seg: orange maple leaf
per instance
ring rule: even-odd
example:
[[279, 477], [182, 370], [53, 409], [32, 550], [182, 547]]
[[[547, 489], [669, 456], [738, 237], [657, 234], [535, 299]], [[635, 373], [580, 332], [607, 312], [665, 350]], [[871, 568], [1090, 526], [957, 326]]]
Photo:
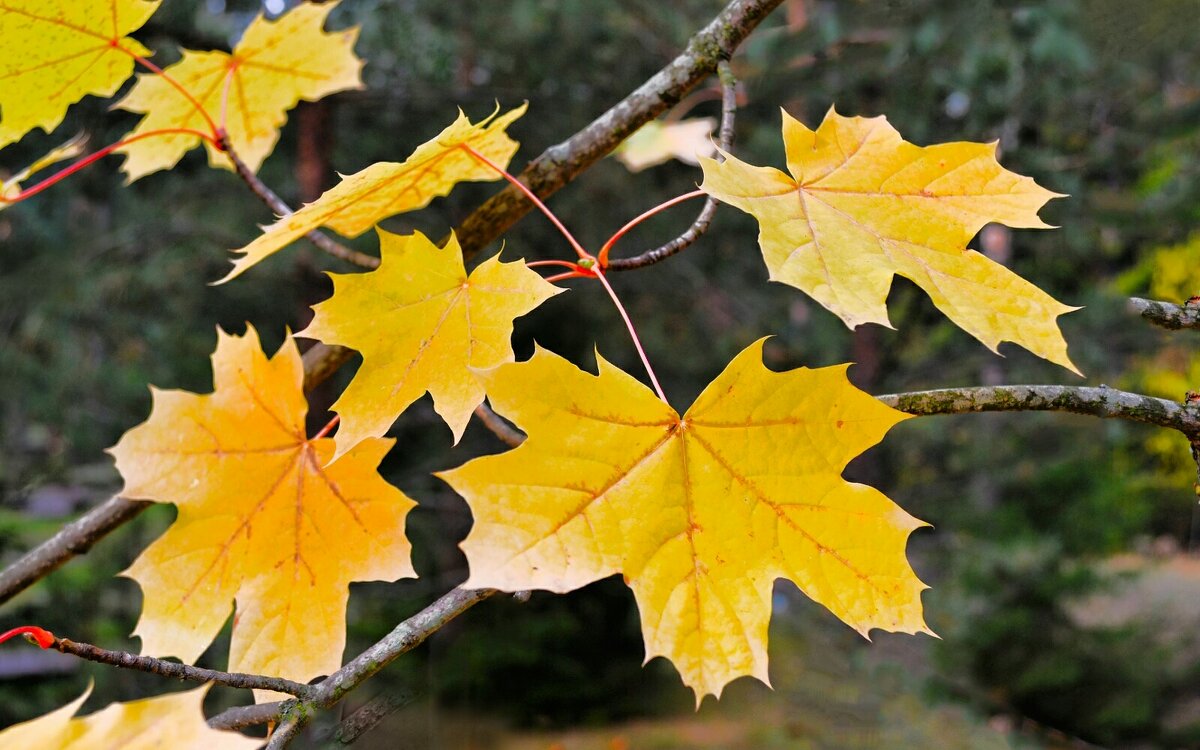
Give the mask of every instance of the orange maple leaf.
[[176, 504], [177, 521], [135, 561], [127, 572], [144, 591], [143, 612], [135, 634], [141, 637], [145, 654], [174, 655], [191, 664], [209, 645], [228, 618], [231, 602], [237, 605], [229, 662], [229, 670], [279, 676], [302, 682], [340, 667], [345, 638], [345, 617], [349, 582], [414, 577], [403, 523], [413, 502], [374, 471], [394, 441], [367, 439], [330, 465], [334, 440], [306, 438], [302, 361], [290, 337], [271, 360], [262, 353], [256, 332], [251, 327], [243, 338], [219, 333], [213, 361], [215, 391], [210, 395], [152, 389], [154, 405], [148, 421], [126, 433], [111, 451], [126, 482], [123, 497]]

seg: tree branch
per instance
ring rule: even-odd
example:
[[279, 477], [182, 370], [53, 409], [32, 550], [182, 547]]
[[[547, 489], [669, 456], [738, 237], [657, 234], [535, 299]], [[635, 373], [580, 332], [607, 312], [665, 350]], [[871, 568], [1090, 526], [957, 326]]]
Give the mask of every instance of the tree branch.
[[[636, 269], [655, 264], [685, 249], [706, 233], [716, 212], [718, 201], [709, 195], [694, 223], [679, 236], [659, 247], [628, 258], [610, 259], [606, 268], [619, 271]], [[737, 103], [736, 96], [737, 81], [733, 76], [727, 61], [720, 61], [718, 71], [722, 86], [722, 118], [719, 133], [719, 147], [722, 152], [731, 152], [734, 135], [734, 123]], [[725, 158], [718, 153], [717, 159], [722, 162]]]
[[0, 604], [4, 603], [42, 578], [56, 570], [75, 556], [86, 553], [98, 541], [115, 529], [137, 516], [152, 503], [126, 500], [119, 497], [113, 497], [74, 521], [67, 524], [50, 538], [0, 571]]
[[284, 747], [299, 734], [317, 710], [330, 708], [349, 693], [401, 655], [417, 647], [436, 631], [473, 606], [497, 593], [492, 589], [472, 590], [455, 588], [415, 615], [397, 625], [389, 634], [321, 682], [308, 686], [307, 697], [254, 706], [233, 708], [208, 720], [209, 727], [225, 729], [238, 729], [274, 721], [279, 722], [267, 748], [273, 750]]
[[[292, 209], [249, 168], [232, 148], [227, 137], [222, 137], [220, 142], [226, 154], [233, 163], [236, 173], [250, 189], [257, 196], [280, 218], [293, 214]], [[320, 249], [330, 255], [364, 268], [373, 269], [379, 266], [379, 259], [356, 251], [341, 244], [318, 230], [312, 230], [304, 236]]]
[[50, 648], [91, 661], [112, 666], [183, 680], [202, 683], [214, 683], [236, 688], [267, 690], [289, 694], [302, 698], [308, 696], [313, 690], [307, 685], [281, 678], [241, 673], [232, 673], [196, 667], [146, 656], [141, 656], [123, 652], [103, 649], [93, 645], [56, 637]]
[[922, 416], [984, 412], [1023, 411], [1060, 411], [1106, 418], [1118, 418], [1177, 430], [1192, 440], [1200, 438], [1200, 406], [1175, 402], [1106, 387], [1078, 387], [1054, 385], [1012, 385], [944, 389], [884, 395], [877, 398], [884, 403], [907, 413]]
[[[684, 95], [714, 72], [721, 61], [729, 59], [740, 44], [782, 0], [733, 0], [704, 28], [691, 38], [684, 52], [626, 97], [569, 139], [548, 149], [533, 161], [516, 177], [542, 199], [551, 195], [612, 150], [640, 127], [677, 103]], [[510, 186], [494, 196], [469, 216], [455, 232], [467, 258], [477, 252], [502, 234], [534, 207], [515, 187]]]
[[[680, 100], [683, 96], [712, 73], [782, 0], [732, 0], [711, 23], [692, 37], [684, 52], [617, 104], [567, 140], [546, 150], [529, 164], [519, 177], [543, 198], [556, 192], [621, 143], [626, 137]], [[114, 498], [64, 529], [0, 573], [0, 604], [78, 554], [142, 511], [147, 505]], [[509, 187], [494, 196], [469, 216], [456, 231], [466, 259], [496, 239], [533, 208], [515, 188]], [[306, 391], [325, 380], [354, 354], [345, 347], [316, 344], [304, 354]], [[285, 206], [269, 189], [256, 193], [274, 210], [270, 197]], [[246, 169], [241, 179], [250, 176], [258, 185], [262, 183]], [[73, 530], [88, 518], [91, 522]]]
[[1171, 330], [1190, 329], [1200, 329], [1200, 299], [1196, 302], [1189, 300], [1184, 306], [1168, 302], [1144, 299], [1135, 297], [1130, 299], [1128, 304], [1130, 309], [1155, 325]]

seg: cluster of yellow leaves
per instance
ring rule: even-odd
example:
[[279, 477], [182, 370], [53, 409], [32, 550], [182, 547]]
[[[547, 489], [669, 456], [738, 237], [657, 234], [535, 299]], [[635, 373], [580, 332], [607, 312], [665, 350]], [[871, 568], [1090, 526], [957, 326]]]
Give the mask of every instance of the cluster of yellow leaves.
[[999, 166], [995, 158], [995, 144], [953, 143], [922, 147], [905, 142], [885, 118], [842, 117], [832, 110], [815, 132], [783, 112], [783, 133], [788, 171], [752, 166], [726, 153], [724, 163], [702, 158], [703, 189], [716, 198], [753, 215], [760, 223], [760, 246], [772, 279], [800, 288], [853, 328], [863, 323], [890, 325], [885, 300], [896, 273], [919, 285], [948, 318], [994, 351], [1002, 340], [1013, 341], [1037, 355], [1077, 372], [1055, 318], [1072, 310], [1001, 265], [965, 246], [988, 221], [1015, 227], [1046, 227], [1036, 212], [1056, 194]]
[[376, 438], [364, 440], [333, 462], [333, 440], [306, 438], [302, 363], [294, 342], [289, 338], [271, 360], [263, 354], [253, 328], [243, 338], [221, 334], [213, 357], [214, 393], [209, 395], [153, 390], [153, 410], [149, 421], [129, 431], [111, 451], [126, 482], [123, 497], [176, 504], [179, 514], [173, 525], [136, 560], [127, 572], [144, 590], [143, 612], [135, 633], [142, 639], [144, 653], [194, 662], [218, 634], [236, 600], [236, 615], [229, 658], [229, 670], [285, 677], [302, 682], [338, 669], [345, 640], [345, 616], [349, 582], [414, 577], [403, 521], [413, 502], [378, 476], [375, 469], [393, 442]]
[[83, 717], [73, 718], [90, 693], [90, 687], [77, 700], [34, 720], [12, 726], [0, 732], [0, 747], [34, 750], [153, 750], [169, 747], [173, 750], [253, 750], [261, 745], [261, 741], [230, 732], [214, 730], [206, 726], [201, 705], [208, 687], [126, 703], [113, 704], [98, 712]]
[[363, 365], [332, 408], [342, 417], [336, 441], [338, 457], [368, 438], [381, 436], [411, 403], [429, 390], [436, 409], [450, 427], [457, 443], [475, 408], [484, 400], [484, 388], [470, 370], [491, 368], [514, 359], [511, 341], [514, 318], [524, 315], [560, 291], [521, 262], [501, 263], [496, 256], [480, 264], [468, 277], [460, 248], [453, 234], [445, 248], [439, 248], [420, 232], [405, 237], [380, 230], [381, 266], [368, 274], [333, 275], [334, 296], [314, 308], [314, 321], [299, 335], [353, 348], [363, 355]]
[[[340, 666], [349, 583], [414, 576], [404, 525], [413, 502], [376, 473], [392, 442], [381, 438], [398, 415], [427, 391], [457, 440], [484, 397], [530, 435], [520, 447], [440, 474], [470, 503], [476, 524], [463, 545], [472, 570], [467, 586], [568, 591], [609, 575], [623, 574], [638, 602], [648, 658], [667, 656], [701, 700], [742, 674], [768, 681], [767, 634], [773, 582], [787, 578], [857, 631], [927, 632], [919, 599], [924, 588], [905, 558], [907, 538], [921, 523], [875, 489], [843, 480], [845, 465], [906, 417], [850, 385], [845, 366], [775, 373], [763, 366], [761, 340], [738, 355], [682, 416], [635, 379], [601, 359], [595, 376], [540, 348], [528, 362], [513, 363], [512, 322], [559, 291], [523, 264], [488, 259], [468, 275], [455, 237], [441, 249], [424, 236], [380, 233], [382, 264], [372, 273], [334, 276], [334, 292], [302, 335], [359, 350], [364, 364], [335, 406], [343, 423], [335, 439], [307, 438], [302, 363], [291, 338], [269, 359], [252, 328], [243, 338], [218, 333], [212, 395], [155, 390], [152, 416], [112, 448], [128, 498], [175, 504], [178, 519], [127, 571], [146, 594], [138, 630], [145, 653], [196, 660], [236, 608], [228, 668], [306, 681]], [[1037, 212], [1055, 194], [997, 164], [994, 145], [955, 143], [921, 148], [907, 142], [882, 118], [845, 118], [831, 111], [817, 131], [783, 115], [788, 172], [708, 158], [713, 120], [650, 126], [628, 141], [620, 157], [634, 170], [673, 157], [702, 163], [706, 192], [757, 217], [770, 278], [799, 287], [852, 326], [889, 322], [885, 299], [896, 273], [917, 282], [949, 318], [994, 350], [1005, 339], [1073, 370], [1056, 318], [1071, 309], [965, 245], [987, 221], [1041, 228]], [[323, 31], [335, 3], [301, 5], [274, 22], [256, 18], [232, 53], [188, 51], [161, 76], [142, 76], [118, 106], [145, 115], [130, 137], [165, 129], [205, 130], [211, 118], [225, 122], [227, 140], [252, 170], [270, 154], [291, 106], [361, 85], [354, 30]], [[0, 1], [0, 148], [36, 128], [53, 129], [72, 103], [89, 94], [112, 96], [147, 50], [128, 37], [158, 6], [145, 0]], [[418, 209], [465, 181], [495, 181], [501, 175], [468, 149], [505, 168], [518, 148], [505, 129], [526, 111], [523, 106], [473, 124], [464, 114], [402, 162], [378, 163], [352, 175], [242, 248], [227, 281], [319, 226], [354, 238], [389, 216]], [[83, 700], [0, 734], [0, 740], [63, 747], [249, 747], [253, 740], [212, 732], [196, 722], [202, 690], [117, 706], [80, 720], [70, 718]], [[129, 179], [172, 166], [202, 139], [194, 133], [175, 133], [122, 146]], [[79, 153], [68, 143], [2, 186], [8, 196], [34, 171]], [[210, 164], [229, 168], [228, 157], [208, 143]]]
[[[303, 3], [273, 22], [260, 15], [251, 23], [232, 53], [184, 51], [182, 59], [167, 68], [165, 73], [190, 92], [211, 118], [223, 120], [230, 146], [254, 172], [274, 149], [287, 112], [301, 100], [315, 101], [334, 92], [360, 88], [362, 61], [353, 54], [358, 28], [328, 33], [321, 30], [337, 2], [319, 4]], [[161, 75], [141, 74], [132, 90], [116, 106], [145, 116], [127, 138], [155, 130], [185, 128], [204, 131], [208, 125], [200, 111]], [[192, 134], [174, 134], [140, 140], [120, 149], [127, 157], [123, 167], [130, 180], [174, 166], [185, 153], [201, 143], [200, 137]], [[232, 170], [228, 156], [206, 143], [210, 164]]]
[[773, 581], [783, 576], [864, 635], [872, 628], [926, 633], [919, 596], [924, 587], [904, 559], [908, 534], [922, 524], [875, 489], [841, 479], [844, 466], [907, 417], [853, 387], [845, 377], [846, 366], [775, 373], [762, 366], [760, 341], [738, 355], [682, 416], [635, 379], [601, 359], [595, 377], [541, 349], [530, 361], [502, 366], [482, 375], [492, 405], [530, 435], [522, 445], [504, 454], [479, 458], [441, 475], [469, 502], [476, 522], [463, 547], [470, 565], [469, 587], [568, 591], [621, 572], [638, 600], [648, 659], [660, 654], [672, 660], [699, 700], [741, 674], [767, 681], [767, 634]]
[[346, 237], [356, 237], [387, 217], [425, 207], [433, 198], [447, 195], [458, 183], [469, 181], [495, 181], [503, 177], [462, 148], [466, 144], [502, 168], [507, 166], [519, 145], [505, 134], [505, 128], [526, 111], [523, 106], [474, 124], [460, 111], [457, 119], [433, 139], [421, 145], [402, 163], [380, 162], [347, 177], [313, 202], [266, 228], [264, 234], [236, 252], [242, 256], [234, 262], [234, 267], [221, 282], [232, 279], [312, 230], [326, 226]]

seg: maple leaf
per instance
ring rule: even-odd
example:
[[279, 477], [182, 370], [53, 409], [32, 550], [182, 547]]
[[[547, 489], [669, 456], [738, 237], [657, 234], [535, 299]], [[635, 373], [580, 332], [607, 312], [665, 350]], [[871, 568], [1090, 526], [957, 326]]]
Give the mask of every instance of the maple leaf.
[[[232, 52], [184, 50], [182, 59], [164, 71], [185, 88], [214, 119], [222, 115], [230, 145], [252, 171], [256, 171], [275, 146], [289, 110], [301, 100], [316, 101], [334, 92], [362, 88], [360, 74], [363, 62], [352, 53], [358, 34], [358, 27], [327, 33], [321, 30], [337, 2], [321, 4], [303, 3], [272, 22], [260, 14], [251, 23]], [[205, 131], [208, 123], [197, 107], [160, 75], [139, 75], [135, 87], [115, 106], [146, 115], [126, 138], [157, 130], [184, 128]], [[153, 171], [172, 168], [185, 153], [201, 143], [200, 136], [186, 133], [163, 135], [137, 141], [119, 149], [127, 158], [122, 167], [131, 182]], [[233, 170], [230, 158], [206, 141], [210, 165]]]
[[727, 154], [725, 163], [701, 159], [705, 179], [701, 188], [714, 197], [753, 215], [760, 223], [759, 243], [772, 279], [799, 288], [854, 327], [866, 322], [890, 326], [885, 300], [896, 273], [918, 284], [946, 316], [993, 351], [1005, 340], [1015, 342], [1035, 354], [1078, 373], [1070, 359], [1056, 317], [1076, 309], [1062, 304], [1008, 269], [965, 246], [988, 221], [1026, 228], [1048, 227], [1036, 214], [1049, 199], [1061, 196], [1001, 167], [995, 159], [995, 144], [952, 143], [921, 147], [905, 142], [885, 118], [844, 118], [831, 109], [815, 132], [783, 112], [783, 134], [789, 175], [773, 168], [752, 166]]
[[234, 261], [234, 269], [216, 283], [223, 283], [234, 278], [313, 229], [326, 226], [346, 237], [357, 237], [384, 218], [424, 207], [434, 198], [447, 195], [457, 183], [468, 181], [494, 181], [503, 177], [460, 147], [467, 144], [499, 166], [506, 167], [519, 145], [505, 134], [505, 128], [525, 112], [526, 104], [500, 115], [496, 113], [473, 125], [460, 109], [458, 119], [433, 139], [421, 145], [402, 163], [380, 162], [349, 176], [311, 203], [265, 228], [264, 234], [236, 252], [243, 256]]
[[699, 165], [699, 157], [713, 156], [717, 148], [710, 138], [718, 122], [713, 118], [693, 118], [669, 123], [658, 121], [648, 123], [627, 139], [614, 151], [614, 155], [631, 171], [635, 173], [667, 161], [673, 158], [688, 164]]
[[115, 703], [98, 712], [81, 717], [72, 718], [91, 692], [90, 685], [83, 695], [65, 706], [33, 720], [12, 726], [0, 732], [0, 747], [13, 748], [68, 750], [152, 750], [169, 746], [176, 750], [252, 750], [260, 746], [262, 741], [231, 732], [212, 729], [205, 722], [201, 705], [209, 686], [126, 703]]
[[339, 667], [345, 640], [346, 606], [349, 582], [414, 577], [403, 521], [413, 502], [374, 472], [393, 440], [366, 439], [331, 465], [333, 440], [305, 437], [306, 403], [302, 392], [303, 366], [294, 341], [289, 338], [271, 360], [262, 353], [256, 332], [250, 327], [243, 338], [219, 332], [213, 363], [215, 393], [206, 395], [152, 389], [154, 407], [148, 421], [126, 433], [111, 451], [125, 482], [123, 497], [176, 504], [178, 519], [126, 571], [144, 590], [143, 612], [136, 630], [146, 654], [174, 655], [191, 664], [206, 649], [227, 619], [232, 601], [237, 604], [229, 661], [229, 670], [285, 677], [302, 683]]
[[145, 57], [153, 53], [126, 35], [141, 27], [158, 8], [159, 0], [73, 0], [54, 2], [43, 0], [0, 0], [0, 118], [0, 149], [15, 142], [36, 127], [49, 133], [61, 123], [69, 106], [87, 95], [112, 96], [133, 71], [134, 55]]
[[773, 580], [784, 576], [863, 635], [873, 628], [913, 633], [926, 630], [919, 595], [924, 588], [904, 558], [909, 532], [923, 525], [874, 488], [845, 481], [840, 475], [847, 462], [880, 440], [890, 427], [908, 417], [853, 387], [845, 377], [847, 365], [776, 373], [763, 367], [761, 340], [737, 356], [682, 417], [639, 382], [599, 357], [599, 375], [593, 376], [541, 349], [528, 362], [504, 365], [481, 375], [494, 408], [529, 434], [523, 445], [506, 453], [480, 458], [440, 475], [470, 504], [476, 523], [462, 546], [471, 567], [467, 587], [566, 592], [615, 573], [623, 573], [638, 602], [648, 659], [660, 654], [672, 660], [699, 700], [741, 674], [767, 681], [767, 633]]
[[381, 266], [370, 273], [333, 274], [334, 296], [314, 307], [314, 321], [298, 335], [352, 348], [363, 354], [363, 364], [332, 408], [342, 417], [336, 439], [338, 456], [365, 438], [382, 436], [408, 406], [427, 391], [432, 394], [435, 410], [445, 419], [458, 442], [474, 410], [484, 399], [484, 389], [468, 368], [491, 368], [514, 359], [511, 341], [514, 320], [561, 291], [520, 262], [500, 263], [498, 255], [484, 261], [468, 277], [458, 242], [452, 233], [446, 248], [439, 248], [420, 232], [404, 236], [380, 230]]

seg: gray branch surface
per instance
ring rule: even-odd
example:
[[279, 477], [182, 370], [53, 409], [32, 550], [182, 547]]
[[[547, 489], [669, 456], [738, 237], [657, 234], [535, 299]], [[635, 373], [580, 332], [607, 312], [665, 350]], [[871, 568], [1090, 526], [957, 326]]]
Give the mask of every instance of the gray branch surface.
[[105, 649], [89, 644], [56, 637], [50, 648], [94, 662], [182, 680], [203, 683], [214, 683], [236, 688], [267, 690], [285, 693], [301, 697], [307, 696], [312, 690], [308, 685], [281, 678], [242, 673], [233, 673], [197, 667], [161, 659]]
[[1129, 303], [1130, 309], [1140, 315], [1151, 323], [1170, 330], [1191, 329], [1200, 329], [1200, 304], [1189, 302], [1183, 305], [1139, 298], [1130, 298]]
[[1192, 440], [1200, 438], [1200, 406], [1188, 404], [1122, 391], [1104, 386], [1084, 387], [1053, 385], [1011, 385], [943, 389], [878, 396], [879, 400], [901, 411], [920, 416], [990, 412], [1031, 411], [1058, 411], [1108, 418], [1118, 418], [1177, 430]]
[[349, 693], [401, 655], [415, 648], [446, 624], [475, 605], [498, 592], [489, 589], [473, 590], [455, 588], [415, 615], [397, 625], [389, 634], [334, 673], [320, 682], [310, 686], [305, 697], [278, 702], [230, 709], [208, 720], [209, 727], [221, 729], [238, 729], [270, 722], [279, 722], [267, 748], [273, 750], [283, 748], [302, 731], [317, 710], [330, 708]]

